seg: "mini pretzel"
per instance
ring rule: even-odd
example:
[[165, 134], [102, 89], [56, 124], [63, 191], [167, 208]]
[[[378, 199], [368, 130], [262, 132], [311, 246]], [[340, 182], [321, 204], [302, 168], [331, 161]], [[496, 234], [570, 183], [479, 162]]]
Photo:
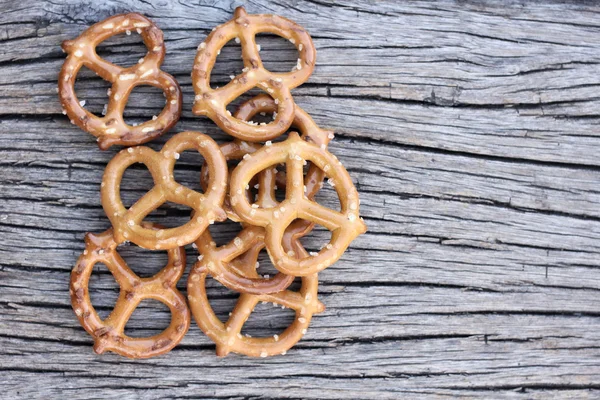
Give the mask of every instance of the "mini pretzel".
[[[318, 286], [318, 278], [316, 273], [302, 278], [302, 285], [299, 293], [287, 290], [278, 293], [258, 295], [242, 293], [227, 322], [223, 324], [215, 314], [208, 300], [205, 286], [206, 282], [207, 268], [200, 263], [196, 263], [191, 272], [188, 281], [188, 298], [193, 315], [201, 330], [215, 342], [217, 347], [216, 351], [218, 356], [225, 356], [231, 351], [254, 357], [265, 357], [279, 354], [283, 354], [303, 337], [310, 323], [313, 314], [324, 311], [325, 307], [317, 298]], [[294, 322], [282, 333], [273, 337], [259, 338], [246, 337], [241, 334], [243, 326], [259, 301], [276, 303], [295, 310], [296, 314]], [[249, 278], [256, 277], [255, 264], [259, 252], [253, 247], [241, 260], [237, 266], [240, 272]], [[284, 246], [289, 249], [293, 249], [299, 254], [304, 255], [305, 251], [299, 243], [297, 238], [306, 232], [306, 228], [286, 236]]]
[[[275, 268], [288, 275], [305, 276], [321, 271], [339, 259], [351, 242], [359, 235], [366, 231], [366, 226], [358, 214], [359, 208], [358, 194], [347, 171], [335, 156], [315, 144], [304, 141], [295, 133], [291, 133], [286, 141], [265, 147], [242, 160], [231, 175], [230, 189], [231, 205], [240, 218], [247, 223], [266, 228], [266, 246]], [[286, 199], [274, 207], [252, 207], [242, 190], [255, 175], [272, 165], [286, 162]], [[323, 226], [332, 232], [332, 239], [320, 252], [305, 258], [297, 258], [293, 251], [288, 253], [281, 247], [285, 229], [298, 217]], [[305, 194], [303, 164], [308, 161], [323, 171], [335, 188], [341, 203], [341, 213], [325, 207], [309, 199]]]
[[[308, 114], [296, 105], [294, 118], [292, 124], [302, 135], [304, 139], [312, 141], [318, 145], [327, 145], [334, 136], [333, 131], [321, 129]], [[277, 106], [272, 98], [265, 94], [261, 94], [241, 104], [235, 114], [236, 118], [246, 121], [251, 120], [257, 113], [272, 113], [277, 110]], [[247, 154], [251, 154], [260, 149], [259, 145], [238, 140], [235, 140], [220, 146], [222, 152], [227, 160], [241, 160]], [[313, 198], [321, 187], [324, 176], [323, 172], [319, 169], [311, 165], [305, 179], [305, 184], [308, 188], [307, 195], [308, 198]], [[223, 207], [227, 214], [229, 219], [239, 222], [240, 220], [236, 213], [233, 211], [229, 202], [228, 194], [225, 199]], [[208, 164], [205, 162], [202, 167], [201, 172], [201, 184], [204, 190], [207, 186], [208, 174]], [[277, 186], [285, 188], [285, 174], [278, 173], [276, 177]], [[276, 203], [274, 193], [271, 195], [273, 203]], [[250, 196], [249, 189], [246, 194]]]
[[[271, 278], [264, 278], [254, 273], [250, 276], [242, 269], [235, 267], [239, 262], [238, 257], [245, 254], [256, 259], [260, 251], [265, 247], [265, 228], [248, 225], [228, 244], [218, 248], [213, 240], [209, 230], [205, 230], [201, 237], [195, 242], [200, 253], [200, 263], [210, 271], [211, 275], [225, 286], [236, 291], [253, 294], [266, 294], [279, 292], [287, 288], [294, 280], [293, 276], [280, 273]], [[259, 174], [259, 185], [257, 206], [270, 207], [277, 205], [275, 197], [275, 169], [269, 168]], [[289, 229], [284, 234], [284, 243], [291, 240], [288, 236], [297, 237], [301, 234], [312, 229], [312, 225], [306, 221], [300, 221]]]
[[[196, 240], [209, 224], [217, 220], [222, 221], [227, 217], [221, 207], [226, 191], [228, 173], [225, 159], [218, 146], [208, 135], [190, 131], [177, 134], [167, 141], [159, 153], [147, 147], [141, 146], [120, 151], [107, 165], [101, 187], [102, 205], [115, 230], [115, 238], [119, 243], [127, 239], [142, 247], [150, 249], [168, 249], [183, 246]], [[203, 195], [176, 182], [173, 175], [175, 163], [181, 152], [188, 149], [196, 149], [208, 163], [211, 172], [208, 184], [208, 189]], [[129, 209], [125, 209], [120, 196], [120, 183], [126, 168], [137, 162], [145, 164], [153, 178], [155, 186], [134, 204]], [[147, 229], [141, 223], [144, 218], [167, 201], [193, 208], [193, 215], [189, 222], [179, 227], [166, 229]]]
[[[264, 247], [265, 231], [262, 227], [248, 225], [227, 245], [217, 248], [208, 230], [195, 242], [203, 258], [202, 264], [206, 266], [213, 277], [225, 286], [236, 291], [253, 294], [266, 294], [279, 292], [287, 288], [293, 282], [294, 276], [280, 273], [271, 278], [256, 277], [250, 278], [241, 273], [235, 266], [235, 262], [240, 254], [248, 254], [254, 251], [259, 252]], [[258, 174], [258, 194], [256, 203], [251, 207], [259, 207], [263, 208], [274, 207], [278, 205], [275, 194], [277, 171], [273, 168], [268, 168]], [[306, 137], [314, 136], [318, 142], [327, 143], [330, 139], [329, 132], [320, 130], [308, 115], [297, 107], [297, 123]], [[257, 145], [236, 141], [220, 146], [226, 159], [243, 159], [242, 155], [251, 154], [256, 151]], [[312, 164], [305, 178], [308, 198], [312, 198], [322, 185], [324, 175], [323, 171]], [[266, 99], [261, 99], [255, 104], [265, 104], [258, 107], [242, 105], [246, 117], [252, 118], [253, 114], [262, 110], [269, 111], [274, 104]], [[284, 243], [287, 235], [293, 235], [298, 229], [311, 231], [313, 225], [306, 221], [299, 220], [294, 223], [295, 229], [290, 226], [284, 233]], [[235, 221], [240, 220], [236, 213], [231, 209], [227, 211], [229, 218]], [[231, 207], [226, 199], [223, 208]], [[248, 192], [246, 188], [246, 197], [248, 200]]]
[[[178, 121], [181, 111], [182, 96], [180, 88], [175, 78], [160, 69], [165, 53], [162, 31], [148, 19], [138, 13], [129, 13], [111, 17], [90, 27], [74, 40], [63, 41], [62, 48], [68, 55], [59, 75], [59, 96], [64, 110], [74, 124], [98, 138], [98, 144], [101, 149], [106, 149], [115, 144], [130, 146], [147, 142], [167, 131]], [[126, 68], [119, 67], [98, 56], [96, 46], [105, 40], [117, 34], [137, 29], [149, 51], [136, 65]], [[132, 89], [140, 85], [151, 85], [162, 89], [166, 97], [166, 106], [156, 119], [134, 126], [127, 125], [123, 118], [123, 112]], [[82, 66], [87, 67], [112, 84], [105, 116], [101, 118], [84, 109], [77, 98], [74, 87], [77, 74]]]
[[[72, 271], [70, 290], [72, 306], [82, 326], [94, 339], [94, 351], [99, 354], [110, 351], [132, 358], [148, 358], [168, 352], [180, 342], [188, 330], [190, 322], [190, 313], [184, 297], [175, 287], [185, 269], [185, 250], [181, 248], [168, 250], [168, 265], [151, 278], [140, 278], [131, 270], [117, 252], [117, 242], [114, 238], [112, 228], [100, 234], [87, 233], [85, 238], [86, 248]], [[154, 299], [162, 302], [170, 308], [172, 318], [169, 327], [159, 334], [151, 337], [133, 338], [125, 335], [124, 329], [133, 312], [143, 299]], [[98, 263], [106, 264], [120, 286], [120, 294], [112, 313], [102, 321], [92, 305], [88, 287], [93, 268]], [[149, 229], [153, 229], [149, 223]]]
[[[315, 48], [309, 34], [300, 26], [289, 20], [278, 16], [265, 14], [248, 15], [242, 6], [235, 9], [233, 19], [215, 29], [199, 47], [192, 73], [192, 81], [196, 96], [192, 111], [196, 115], [205, 115], [214, 121], [222, 130], [239, 139], [250, 141], [264, 141], [272, 139], [284, 133], [292, 123], [295, 106], [290, 91], [307, 80], [314, 68], [316, 57]], [[226, 106], [245, 92], [257, 86], [262, 88], [272, 96], [278, 104], [277, 116], [273, 122], [265, 125], [252, 124], [234, 117], [226, 110]], [[297, 46], [299, 53], [297, 65], [291, 73], [272, 73], [264, 68], [255, 39], [257, 33], [269, 32], [284, 37]], [[233, 38], [241, 42], [244, 67], [243, 72], [222, 88], [214, 89], [210, 88], [210, 75], [220, 49]]]

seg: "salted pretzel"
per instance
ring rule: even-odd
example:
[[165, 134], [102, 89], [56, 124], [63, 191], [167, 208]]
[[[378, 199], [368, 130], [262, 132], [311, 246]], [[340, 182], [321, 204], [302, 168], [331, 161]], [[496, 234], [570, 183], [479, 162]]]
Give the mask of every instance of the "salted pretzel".
[[[266, 14], [248, 15], [242, 6], [235, 9], [233, 19], [217, 27], [198, 48], [192, 73], [192, 80], [195, 93], [195, 102], [192, 110], [195, 115], [205, 115], [214, 121], [222, 130], [239, 139], [249, 141], [264, 141], [272, 139], [284, 133], [292, 123], [295, 106], [290, 90], [305, 82], [313, 71], [316, 59], [316, 53], [311, 37], [303, 28], [292, 21], [279, 16]], [[249, 121], [244, 121], [234, 117], [226, 110], [226, 106], [241, 95], [254, 87], [260, 87], [276, 100], [278, 107], [275, 121], [265, 125], [253, 124]], [[293, 71], [286, 73], [273, 73], [264, 68], [255, 39], [256, 34], [265, 32], [272, 33], [287, 39], [297, 47], [299, 54], [297, 64]], [[223, 46], [234, 38], [241, 43], [244, 67], [243, 71], [222, 88], [212, 89], [210, 85], [210, 76], [218, 54]]]
[[[300, 276], [307, 276], [323, 270], [339, 259], [350, 243], [359, 235], [366, 231], [366, 226], [359, 214], [359, 201], [358, 194], [348, 173], [339, 160], [325, 149], [301, 139], [297, 133], [292, 132], [286, 141], [266, 146], [241, 161], [232, 173], [229, 191], [231, 204], [234, 210], [243, 221], [249, 224], [266, 228], [265, 240], [268, 252], [274, 265], [279, 271], [289, 275]], [[332, 232], [332, 240], [318, 253], [299, 259], [295, 253], [283, 250], [282, 241], [285, 230], [294, 220], [299, 218], [313, 222], [323, 226]], [[279, 163], [286, 163], [286, 199], [273, 207], [263, 207], [251, 204], [243, 194], [243, 190], [254, 176], [269, 167]], [[329, 179], [329, 183], [335, 186], [341, 205], [341, 212], [327, 208], [308, 198], [305, 191], [303, 166], [305, 162], [310, 162], [322, 171]]]
[[[237, 258], [244, 254], [257, 258], [259, 252], [264, 248], [265, 228], [246, 224], [240, 233], [231, 241], [227, 244], [217, 248], [208, 229], [199, 238], [195, 243], [201, 255], [201, 264], [206, 266], [213, 277], [230, 289], [241, 292], [253, 294], [266, 294], [279, 292], [287, 288], [294, 281], [294, 276], [278, 273], [274, 277], [266, 278], [253, 273], [250, 277], [244, 271], [237, 268]], [[256, 204], [262, 207], [272, 207], [276, 205], [275, 191], [276, 171], [270, 168], [258, 174], [258, 198]], [[299, 221], [295, 228], [290, 230], [287, 235], [297, 236], [299, 231], [303, 232], [312, 228], [307, 221]], [[286, 235], [283, 240], [290, 241]]]
[[[149, 278], [140, 278], [126, 264], [117, 251], [117, 242], [113, 235], [113, 229], [98, 234], [87, 233], [85, 239], [86, 247], [72, 271], [70, 289], [72, 306], [82, 326], [94, 338], [94, 351], [99, 354], [110, 351], [132, 358], [148, 358], [168, 352], [180, 342], [188, 330], [190, 322], [190, 313], [184, 296], [175, 288], [186, 267], [184, 248], [168, 249], [168, 264], [160, 272]], [[160, 301], [169, 307], [172, 315], [170, 326], [158, 335], [141, 338], [133, 338], [125, 335], [124, 328], [135, 309], [145, 299], [154, 299]], [[106, 265], [120, 286], [120, 295], [113, 310], [107, 318], [102, 320], [92, 305], [89, 293], [89, 280], [94, 267], [98, 262]], [[148, 229], [157, 229], [153, 225], [148, 224]]]
[[[118, 153], [107, 165], [101, 186], [102, 205], [115, 230], [115, 238], [119, 243], [128, 240], [142, 247], [150, 249], [169, 249], [186, 245], [197, 239], [207, 226], [216, 220], [223, 221], [227, 216], [221, 207], [225, 196], [228, 176], [226, 161], [217, 144], [208, 136], [201, 133], [188, 131], [179, 133], [167, 141], [159, 153], [145, 146], [131, 147]], [[175, 163], [181, 152], [189, 149], [195, 149], [202, 155], [209, 165], [210, 175], [207, 189], [203, 195], [176, 182], [173, 174]], [[155, 186], [128, 209], [124, 207], [120, 194], [120, 185], [125, 169], [137, 162], [145, 164], [152, 176]], [[167, 201], [190, 207], [194, 211], [190, 221], [178, 227], [165, 229], [148, 229], [142, 225], [143, 218]]]
[[[74, 124], [98, 138], [98, 144], [101, 149], [106, 149], [115, 144], [130, 146], [147, 142], [167, 131], [178, 122], [182, 106], [182, 96], [180, 88], [175, 78], [160, 69], [165, 55], [165, 49], [162, 31], [151, 21], [137, 12], [113, 16], [91, 26], [76, 39], [64, 41], [61, 46], [68, 55], [59, 75], [59, 96], [64, 111]], [[126, 68], [119, 67], [98, 56], [96, 46], [112, 36], [137, 29], [148, 49], [148, 53], [136, 65]], [[123, 118], [123, 112], [132, 89], [140, 85], [149, 85], [162, 89], [166, 98], [166, 105], [160, 114], [154, 119], [135, 126], [127, 125]], [[87, 67], [112, 84], [105, 116], [99, 117], [84, 109], [76, 95], [74, 86], [77, 75], [82, 66]]]
[[[326, 146], [334, 136], [333, 131], [321, 129], [304, 110], [296, 106], [292, 127], [298, 129], [304, 139], [309, 140], [320, 146]], [[272, 113], [277, 110], [277, 106], [272, 98], [265, 94], [259, 94], [240, 105], [234, 116], [240, 120], [249, 121], [256, 115], [260, 113]], [[227, 160], [241, 160], [247, 154], [251, 154], [261, 148], [258, 144], [250, 143], [236, 139], [219, 147]], [[321, 170], [311, 165], [305, 179], [305, 184], [308, 188], [307, 197], [313, 198], [322, 185], [324, 175]], [[232, 210], [228, 194], [225, 199], [223, 208], [227, 213], [229, 219], [239, 222], [239, 216]], [[209, 173], [208, 163], [204, 162], [201, 171], [201, 186], [206, 190]], [[286, 188], [285, 174], [276, 173], [276, 187]], [[247, 188], [246, 193], [250, 201], [250, 192]], [[273, 192], [272, 197], [275, 203]]]
[[[188, 279], [188, 299], [192, 313], [201, 330], [216, 343], [216, 352], [218, 356], [226, 356], [230, 351], [254, 357], [265, 357], [279, 354], [283, 354], [302, 338], [308, 328], [313, 314], [324, 311], [325, 307], [317, 298], [318, 292], [318, 278], [316, 273], [302, 278], [302, 284], [299, 292], [287, 290], [278, 293], [261, 295], [241, 293], [236, 305], [225, 324], [216, 316], [208, 300], [206, 289], [206, 276], [209, 270], [201, 263], [196, 263], [192, 270]], [[261, 302], [272, 302], [296, 310], [296, 315], [293, 323], [279, 335], [260, 338], [243, 336], [240, 331], [257, 304]], [[304, 223], [290, 226], [290, 234], [285, 236], [284, 246], [288, 249], [292, 249], [300, 255], [306, 255], [304, 249], [300, 244], [298, 238], [312, 228]], [[238, 260], [237, 267], [242, 274], [249, 278], [256, 277], [255, 263], [259, 252], [256, 247], [251, 247], [249, 251]]]

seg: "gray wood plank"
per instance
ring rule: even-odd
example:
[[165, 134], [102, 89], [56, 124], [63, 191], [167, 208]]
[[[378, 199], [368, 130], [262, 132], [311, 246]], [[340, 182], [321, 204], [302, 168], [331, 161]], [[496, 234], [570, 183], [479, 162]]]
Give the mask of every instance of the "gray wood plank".
[[[598, 75], [600, 29], [598, 4], [555, 1], [542, 3], [342, 1], [161, 2], [137, 0], [100, 2], [8, 0], [0, 4], [0, 369], [0, 398], [281, 398], [340, 399], [455, 398], [560, 399], [599, 398], [600, 230]], [[320, 297], [327, 311], [314, 317], [306, 337], [285, 356], [257, 360], [235, 355], [218, 360], [212, 344], [194, 324], [180, 346], [168, 354], [151, 360], [130, 360], [111, 354], [97, 356], [69, 306], [68, 289], [69, 272], [83, 246], [83, 233], [109, 227], [99, 201], [99, 185], [104, 167], [118, 149], [99, 152], [92, 137], [67, 122], [55, 93], [57, 75], [64, 56], [57, 45], [101, 19], [118, 12], [141, 11], [164, 29], [168, 53], [163, 67], [180, 81], [187, 106], [175, 131], [200, 130], [220, 141], [228, 140], [209, 120], [191, 115], [192, 88], [189, 74], [197, 46], [214, 26], [228, 20], [237, 4], [245, 4], [249, 12], [273, 12], [296, 20], [312, 34], [318, 51], [317, 68], [308, 83], [294, 90], [295, 99], [319, 124], [337, 132], [330, 150], [344, 162], [359, 190], [369, 233], [357, 239], [338, 263], [320, 274]], [[290, 312], [261, 304], [247, 325], [253, 335], [273, 335], [292, 321]], [[168, 324], [169, 314], [152, 303], [143, 303], [127, 327], [133, 335], [154, 335]], [[143, 120], [162, 108], [162, 95], [140, 87], [127, 105], [126, 118]], [[100, 312], [109, 313], [118, 290], [109, 273], [99, 268], [92, 277], [92, 296]], [[261, 36], [262, 55], [275, 70], [287, 68], [297, 57], [285, 41]], [[137, 273], [147, 276], [160, 269], [165, 255], [124, 246], [119, 249]], [[102, 54], [119, 63], [130, 62], [142, 50], [133, 35], [113, 41]], [[77, 92], [97, 111], [104, 105], [106, 85], [84, 74], [78, 83]], [[240, 67], [238, 48], [231, 45], [219, 57], [214, 80], [218, 86]], [[216, 312], [226, 317], [237, 296], [210, 280], [207, 289]], [[152, 185], [142, 168], [129, 170], [124, 200], [132, 202]], [[183, 185], [197, 186], [198, 160], [182, 157], [175, 172]], [[186, 220], [186, 210], [176, 206], [161, 209], [155, 220], [170, 225]], [[238, 227], [232, 224], [216, 224], [213, 230], [217, 240], [229, 239]], [[332, 190], [321, 193], [318, 201], [336, 206]], [[316, 233], [305, 242], [316, 247], [325, 237]], [[174, 133], [169, 133], [149, 145], [156, 150]], [[188, 246], [188, 267], [197, 254]], [[187, 272], [178, 286], [184, 291]]]

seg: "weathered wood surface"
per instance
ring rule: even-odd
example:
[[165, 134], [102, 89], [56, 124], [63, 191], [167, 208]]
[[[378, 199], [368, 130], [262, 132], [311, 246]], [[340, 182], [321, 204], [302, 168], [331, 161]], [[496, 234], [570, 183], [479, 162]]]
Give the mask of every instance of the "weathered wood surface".
[[[211, 342], [193, 324], [182, 344], [166, 356], [136, 362], [112, 354], [94, 355], [89, 337], [78, 324], [68, 302], [69, 271], [83, 247], [83, 232], [105, 230], [109, 225], [99, 203], [99, 182], [105, 165], [117, 149], [99, 152], [92, 137], [75, 127], [61, 114], [55, 91], [58, 70], [64, 58], [58, 45], [107, 15], [136, 10], [154, 19], [165, 32], [168, 52], [163, 68], [179, 80], [185, 93], [185, 114], [174, 131], [199, 130], [225, 140], [210, 121], [192, 116], [190, 73], [196, 47], [212, 27], [229, 19], [236, 2], [64, 1], [5, 0], [0, 5], [0, 321], [0, 398], [317, 398], [472, 398], [555, 399], [600, 397], [600, 112], [600, 5], [556, 2], [409, 2], [256, 0], [245, 4], [250, 12], [280, 13], [308, 28], [318, 49], [318, 65], [309, 82], [294, 91], [296, 100], [320, 125], [333, 128], [338, 133], [330, 149], [344, 162], [358, 186], [369, 232], [357, 240], [339, 263], [321, 274], [320, 295], [328, 310], [316, 316], [304, 340], [285, 356], [259, 360], [233, 355], [218, 360]], [[151, 303], [138, 309], [127, 329], [134, 335], [153, 334], [168, 324], [169, 314]], [[248, 324], [255, 335], [276, 333], [290, 321], [290, 313], [262, 305]], [[110, 274], [100, 268], [93, 278], [93, 296], [101, 312], [108, 313], [117, 293]], [[130, 119], [142, 118], [159, 109], [163, 97], [140, 87], [126, 112]], [[262, 54], [278, 70], [293, 64], [295, 57], [288, 43], [265, 37]], [[164, 256], [126, 246], [122, 252], [140, 274], [149, 275], [159, 269]], [[132, 34], [103, 51], [115, 61], [136, 61], [141, 48]], [[88, 77], [78, 82], [78, 92], [95, 110], [102, 109], [106, 85]], [[241, 65], [234, 46], [219, 57], [215, 81], [222, 82]], [[130, 172], [126, 197], [130, 202], [151, 185], [143, 169]], [[236, 297], [211, 282], [210, 293], [220, 314], [227, 315]], [[197, 160], [183, 158], [177, 170], [185, 184], [197, 185]], [[185, 218], [184, 210], [169, 208], [155, 218], [170, 224]], [[219, 238], [232, 234], [232, 224], [214, 227]], [[188, 265], [195, 256], [190, 247]], [[150, 146], [160, 147], [165, 137]]]

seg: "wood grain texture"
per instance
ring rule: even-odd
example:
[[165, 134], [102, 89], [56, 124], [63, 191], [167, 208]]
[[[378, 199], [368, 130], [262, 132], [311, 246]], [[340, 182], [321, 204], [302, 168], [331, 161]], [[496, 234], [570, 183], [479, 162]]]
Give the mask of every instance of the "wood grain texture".
[[[441, 2], [255, 0], [251, 1], [60, 1], [6, 0], [0, 7], [0, 398], [86, 398], [361, 399], [435, 398], [576, 399], [600, 398], [600, 144], [600, 73], [600, 5], [565, 2]], [[105, 230], [109, 225], [100, 205], [99, 185], [104, 167], [117, 150], [99, 151], [92, 137], [74, 126], [62, 115], [55, 91], [57, 74], [64, 59], [59, 43], [109, 15], [131, 10], [146, 14], [164, 30], [167, 48], [164, 69], [178, 78], [184, 93], [184, 115], [174, 131], [200, 130], [220, 141], [227, 139], [208, 119], [193, 117], [190, 73], [197, 46], [213, 27], [228, 20], [234, 7], [243, 3], [252, 13], [275, 13], [291, 18], [308, 29], [318, 50], [317, 67], [307, 84], [293, 91], [297, 102], [320, 124], [337, 132], [330, 150], [343, 161], [358, 187], [369, 232], [357, 240], [338, 263], [321, 273], [320, 297], [328, 309], [314, 318], [306, 337], [285, 356], [257, 360], [233, 354], [221, 360], [214, 355], [214, 345], [193, 324], [183, 343], [166, 356], [136, 362], [112, 354], [94, 355], [91, 340], [77, 322], [68, 299], [68, 275], [83, 246], [84, 232]], [[150, 301], [137, 310], [127, 329], [133, 335], [153, 335], [168, 324], [170, 314]], [[273, 335], [292, 321], [290, 312], [261, 304], [245, 330], [254, 335]], [[109, 272], [99, 267], [92, 277], [92, 297], [100, 312], [109, 313], [118, 292]], [[126, 118], [138, 122], [160, 109], [163, 97], [141, 86], [127, 105]], [[269, 36], [260, 39], [268, 66], [280, 71], [294, 64], [296, 56], [287, 43]], [[140, 275], [150, 275], [161, 268], [165, 255], [124, 245], [122, 253]], [[143, 50], [134, 35], [113, 40], [101, 53], [118, 63], [135, 62]], [[106, 98], [106, 85], [83, 73], [76, 89], [89, 108], [99, 112]], [[237, 46], [228, 46], [220, 55], [213, 79], [218, 86], [241, 67]], [[151, 186], [148, 173], [135, 167], [128, 174], [124, 200], [132, 202]], [[208, 284], [212, 304], [221, 316], [227, 316], [237, 297], [212, 281]], [[199, 160], [185, 155], [177, 164], [176, 175], [183, 184], [197, 186]], [[174, 206], [161, 208], [154, 219], [173, 225], [186, 219], [186, 209]], [[238, 228], [231, 223], [214, 226], [216, 240], [226, 240]], [[159, 149], [173, 132], [149, 145]], [[316, 246], [323, 236], [313, 235], [306, 244]], [[319, 200], [334, 204], [331, 190]], [[188, 266], [197, 255], [188, 247]]]

